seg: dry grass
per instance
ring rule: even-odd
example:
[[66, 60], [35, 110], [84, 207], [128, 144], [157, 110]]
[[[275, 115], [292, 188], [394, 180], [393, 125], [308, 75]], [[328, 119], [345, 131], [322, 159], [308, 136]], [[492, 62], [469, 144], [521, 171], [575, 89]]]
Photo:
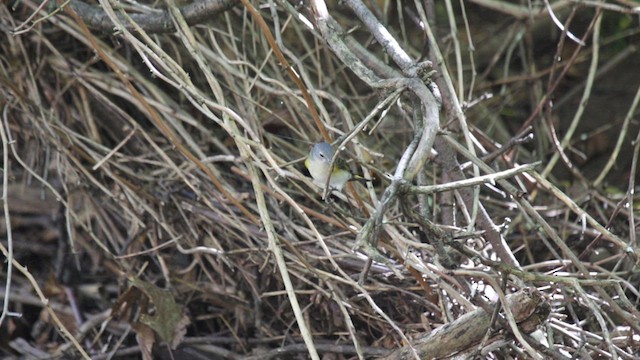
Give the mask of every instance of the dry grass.
[[[534, 75], [522, 70], [528, 86], [506, 75], [495, 80], [496, 64], [478, 54], [476, 89], [493, 89], [497, 96], [467, 111], [472, 135], [479, 139], [475, 151], [493, 170], [472, 156], [450, 109], [443, 110], [437, 152], [416, 178], [421, 185], [442, 184], [544, 160], [537, 173], [513, 175], [488, 185], [420, 195], [404, 188], [389, 204], [375, 240], [361, 234], [391, 183], [390, 177], [417, 132], [411, 95], [372, 89], [357, 78], [296, 15], [293, 7], [261, 7], [258, 19], [240, 5], [205, 23], [189, 27], [177, 20], [178, 32], [160, 35], [114, 25], [118, 32], [90, 31], [69, 8], [50, 16], [56, 7], [50, 3], [37, 13], [38, 3], [29, 0], [0, 6], [0, 100], [5, 141], [3, 173], [10, 224], [0, 228], [12, 240], [14, 265], [9, 310], [24, 314], [3, 319], [9, 336], [4, 355], [111, 357], [161, 356], [169, 351], [162, 340], [178, 345], [173, 356], [236, 358], [305, 358], [316, 351], [341, 358], [382, 356], [479, 307], [491, 312], [507, 292], [536, 287], [552, 311], [535, 333], [504, 326], [510, 315], [494, 321], [507, 330], [488, 332], [483, 342], [464, 349], [467, 356], [484, 347], [489, 358], [566, 356], [599, 358], [640, 356], [640, 325], [634, 181], [639, 144], [620, 143], [631, 156], [621, 161], [613, 143], [585, 151], [587, 157], [605, 153], [617, 167], [601, 176], [574, 168], [571, 187], [543, 167], [553, 161], [553, 117], [541, 99], [555, 90], [550, 84], [564, 76], [563, 70], [588, 61], [580, 56]], [[308, 178], [302, 163], [312, 143], [327, 137], [342, 138], [370, 115], [373, 121], [341, 153], [353, 170], [375, 181], [352, 184], [344, 194], [333, 193], [323, 202], [323, 191]], [[420, 36], [412, 20], [400, 17], [392, 7], [385, 8], [411, 56], [420, 57]], [[635, 137], [638, 125], [621, 115], [609, 130]], [[259, 22], [265, 21], [291, 67], [284, 68]], [[530, 116], [537, 144], [520, 135], [518, 129]], [[144, 317], [150, 313], [172, 314], [174, 327]], [[347, 11], [333, 13], [346, 28], [357, 23]], [[323, 124], [318, 124], [307, 104], [308, 92]], [[516, 267], [506, 259], [495, 263], [501, 250], [512, 254]], [[601, 25], [591, 22], [586, 52], [595, 53], [590, 30]], [[624, 39], [638, 38], [636, 19]], [[364, 30], [353, 35], [364, 43], [371, 40]], [[302, 89], [292, 80], [291, 69], [302, 78]], [[636, 109], [630, 99], [621, 113]], [[442, 42], [455, 52], [461, 44]], [[162, 305], [163, 294], [177, 303]], [[451, 106], [440, 79], [445, 106]], [[504, 242], [499, 251], [489, 237]], [[366, 245], [353, 250], [358, 236]], [[578, 134], [567, 140], [576, 149]]]

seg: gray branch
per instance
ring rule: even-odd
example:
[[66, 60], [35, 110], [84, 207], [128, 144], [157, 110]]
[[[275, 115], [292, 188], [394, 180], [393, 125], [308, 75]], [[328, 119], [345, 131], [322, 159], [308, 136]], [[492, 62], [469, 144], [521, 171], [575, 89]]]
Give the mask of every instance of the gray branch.
[[[230, 9], [238, 3], [238, 0], [197, 0], [179, 8], [189, 25], [195, 25], [206, 21]], [[71, 0], [70, 5], [73, 10], [84, 20], [89, 27], [106, 32], [112, 32], [115, 26], [101, 7], [87, 4], [79, 0]], [[157, 12], [149, 13], [132, 13], [128, 15], [141, 27], [148, 33], [166, 33], [175, 31], [175, 27], [168, 10], [158, 10]], [[118, 14], [120, 21], [129, 30], [134, 30], [130, 23], [122, 15]]]
[[[359, 47], [345, 41], [344, 30], [330, 14], [323, 0], [312, 0], [311, 5], [315, 23], [319, 32], [339, 59], [346, 65], [362, 80], [374, 88], [391, 89], [406, 88], [414, 94], [419, 103], [419, 118], [415, 119], [418, 131], [414, 140], [404, 153], [397, 167], [391, 184], [386, 190], [372, 216], [366, 223], [358, 236], [356, 247], [366, 245], [367, 249], [374, 250], [384, 215], [388, 208], [397, 198], [401, 184], [411, 181], [421, 169], [430, 154], [439, 126], [439, 103], [421, 77], [430, 64], [414, 62], [392, 36], [367, 8], [358, 1], [349, 1], [348, 4], [390, 55], [402, 70], [403, 75], [391, 70], [386, 70], [387, 66], [371, 59], [373, 56]], [[382, 78], [368, 67], [372, 64], [387, 71], [382, 72], [387, 78]]]
[[[418, 339], [412, 344], [397, 350], [383, 359], [391, 360], [410, 359], [414, 348], [422, 359], [442, 358], [455, 353], [468, 350], [480, 342], [491, 326], [491, 314], [481, 308], [479, 308], [460, 317], [454, 321], [438, 328], [427, 335]], [[547, 319], [550, 308], [540, 293], [535, 288], [525, 288], [506, 297], [507, 305], [513, 314], [515, 320], [520, 330], [526, 332], [532, 332]]]

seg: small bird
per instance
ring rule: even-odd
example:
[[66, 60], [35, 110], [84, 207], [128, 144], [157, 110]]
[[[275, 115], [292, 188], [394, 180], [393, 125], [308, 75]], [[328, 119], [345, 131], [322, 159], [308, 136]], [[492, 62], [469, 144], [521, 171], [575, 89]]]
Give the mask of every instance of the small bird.
[[324, 188], [327, 182], [327, 179], [330, 175], [329, 187], [338, 191], [341, 191], [345, 184], [354, 177], [351, 172], [342, 168], [335, 163], [331, 170], [331, 161], [334, 155], [334, 150], [332, 146], [326, 142], [319, 142], [312, 147], [308, 156], [305, 161], [305, 165], [313, 179], [315, 183]]

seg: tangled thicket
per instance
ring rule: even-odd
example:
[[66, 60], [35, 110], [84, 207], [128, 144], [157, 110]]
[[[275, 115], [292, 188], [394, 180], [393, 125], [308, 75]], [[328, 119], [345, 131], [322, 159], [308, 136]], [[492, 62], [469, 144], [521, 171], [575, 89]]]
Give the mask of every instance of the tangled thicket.
[[[2, 320], [4, 357], [171, 358], [446, 358], [632, 358], [640, 356], [638, 205], [634, 190], [640, 142], [637, 109], [640, 93], [638, 9], [630, 2], [555, 1], [520, 6], [500, 1], [443, 2], [345, 1], [341, 4], [312, 0], [304, 4], [282, 1], [197, 1], [190, 3], [96, 3], [21, 1], [0, 4], [0, 92], [3, 168], [2, 252], [10, 260], [12, 273], [3, 272], [5, 308]], [[313, 142], [333, 140], [347, 166], [370, 181], [350, 183], [343, 193], [325, 191], [309, 178], [302, 164]]]

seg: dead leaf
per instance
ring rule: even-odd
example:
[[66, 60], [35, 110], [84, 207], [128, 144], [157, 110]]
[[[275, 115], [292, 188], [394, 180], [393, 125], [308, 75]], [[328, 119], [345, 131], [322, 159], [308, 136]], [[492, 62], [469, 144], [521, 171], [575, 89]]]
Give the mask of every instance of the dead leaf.
[[140, 348], [142, 355], [143, 360], [153, 360], [152, 351], [153, 346], [155, 342], [155, 336], [153, 330], [149, 327], [143, 324], [138, 323], [138, 324], [132, 326], [136, 333], [136, 339]]
[[[112, 312], [114, 316], [123, 317], [130, 321], [134, 330], [144, 332], [141, 336], [145, 344], [149, 344], [145, 327], [136, 325], [143, 325], [151, 329], [157, 333], [163, 341], [170, 344], [173, 349], [179, 344], [186, 333], [186, 327], [190, 322], [189, 318], [185, 315], [182, 307], [176, 303], [174, 298], [171, 292], [160, 288], [153, 284], [130, 276], [129, 281], [131, 285], [120, 297], [113, 307]], [[138, 309], [137, 314], [133, 312]]]

